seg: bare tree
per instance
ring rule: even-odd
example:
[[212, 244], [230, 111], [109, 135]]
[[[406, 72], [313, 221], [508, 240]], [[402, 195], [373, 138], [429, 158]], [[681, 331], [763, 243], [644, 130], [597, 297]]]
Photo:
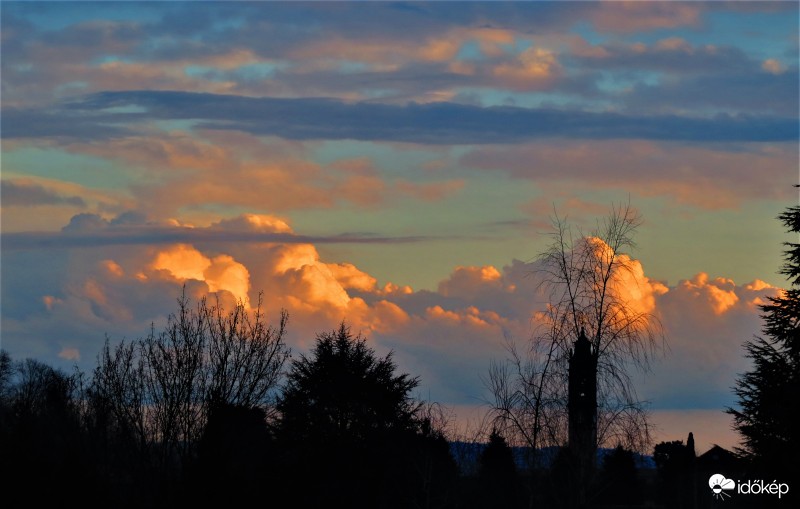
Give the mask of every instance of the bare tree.
[[146, 337], [130, 342], [122, 342], [112, 349], [107, 341], [98, 359], [90, 390], [90, 398], [96, 418], [101, 417], [107, 421], [106, 428], [135, 448], [144, 461], [155, 460], [158, 466], [169, 471], [179, 471], [196, 453], [196, 448], [212, 411], [226, 405], [249, 409], [256, 408], [269, 412], [276, 387], [289, 351], [284, 340], [288, 315], [282, 310], [278, 328], [266, 325], [261, 309], [262, 299], [260, 295], [256, 309], [250, 311], [241, 303], [227, 313], [218, 303], [212, 306], [203, 298], [194, 307], [184, 295], [178, 301], [178, 312], [169, 316], [166, 327], [156, 334], [154, 326]]
[[557, 357], [557, 343], [547, 340], [546, 336], [534, 334], [524, 351], [510, 338], [506, 337], [506, 345], [509, 356], [504, 362], [491, 361], [486, 383], [492, 395], [491, 408], [494, 415], [493, 427], [509, 437], [513, 445], [527, 446], [531, 451], [531, 467], [539, 467], [536, 452], [540, 447], [562, 444], [566, 431], [566, 381], [563, 363]]
[[546, 294], [547, 308], [538, 315], [538, 324], [527, 350], [522, 351], [512, 341], [508, 341], [510, 358], [505, 363], [495, 363], [490, 367], [487, 385], [493, 396], [492, 406], [498, 425], [534, 450], [544, 446], [565, 444], [567, 435], [567, 402], [568, 360], [573, 343], [584, 329], [590, 342], [597, 367], [597, 444], [622, 445], [631, 450], [646, 451], [652, 441], [646, 406], [637, 396], [632, 377], [636, 371], [649, 371], [652, 359], [665, 347], [663, 328], [651, 310], [630, 299], [631, 285], [640, 285], [633, 261], [625, 252], [635, 247], [634, 234], [641, 222], [640, 215], [628, 204], [615, 206], [590, 234], [584, 234], [556, 214], [553, 219], [552, 241], [548, 249], [538, 257], [541, 287]]
[[258, 304], [253, 314], [244, 313], [240, 305], [233, 313], [225, 315], [220, 307], [216, 306], [209, 325], [208, 364], [209, 371], [208, 378], [207, 398], [212, 409], [218, 404], [227, 404], [251, 408], [257, 407], [268, 410], [272, 389], [276, 386], [288, 353], [283, 339], [288, 321], [288, 314], [285, 310], [281, 312], [279, 324], [277, 329], [267, 326], [261, 312], [261, 295]]

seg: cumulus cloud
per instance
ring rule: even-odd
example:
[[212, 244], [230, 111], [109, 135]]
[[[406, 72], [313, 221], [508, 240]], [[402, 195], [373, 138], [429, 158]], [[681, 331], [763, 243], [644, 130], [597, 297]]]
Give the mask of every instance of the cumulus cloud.
[[670, 344], [669, 354], [645, 382], [652, 399], [662, 408], [722, 408], [735, 403], [731, 388], [737, 375], [749, 368], [741, 345], [761, 331], [760, 306], [768, 296], [776, 296], [780, 290], [759, 280], [744, 284], [738, 284], [728, 278], [711, 276], [706, 273], [700, 273], [691, 278], [680, 281], [656, 300]]
[[207, 257], [191, 246], [183, 244], [178, 244], [159, 251], [152, 264], [152, 268], [156, 270], [166, 270], [179, 281], [184, 281], [190, 279], [206, 282], [211, 292], [226, 290], [247, 307], [249, 306], [249, 274], [248, 269], [228, 255], [221, 255], [211, 258]]
[[[3, 306], [4, 345], [15, 354], [88, 364], [108, 333], [114, 340], [145, 334], [153, 321], [158, 326], [175, 307], [175, 300], [185, 288], [189, 297], [218, 296], [226, 307], [239, 300], [253, 304], [261, 291], [263, 309], [271, 319], [283, 308], [290, 313], [290, 345], [301, 352], [311, 346], [316, 333], [336, 327], [342, 320], [367, 335], [372, 345], [383, 354], [393, 349], [402, 370], [421, 376], [429, 397], [450, 405], [477, 405], [486, 395], [481, 377], [491, 359], [504, 359], [507, 339], [523, 344], [534, 334], [548, 299], [541, 286], [541, 265], [515, 260], [504, 266], [459, 266], [441, 280], [436, 290], [412, 290], [400, 281], [379, 286], [376, 277], [347, 261], [324, 260], [313, 241], [287, 243], [276, 237], [263, 237], [260, 242], [217, 244], [198, 238], [180, 242], [133, 245], [102, 245], [90, 250], [66, 250], [52, 257], [68, 256], [68, 268], [15, 265], [20, 271], [3, 284], [6, 292], [29, 287], [26, 273], [37, 271], [51, 282], [29, 298], [23, 292], [11, 306]], [[639, 391], [661, 411], [679, 412], [687, 409], [722, 408], [731, 402], [730, 386], [736, 375], [747, 367], [739, 345], [759, 330], [758, 305], [781, 290], [757, 279], [744, 285], [702, 273], [672, 285], [649, 278], [641, 261], [619, 254], [631, 269], [614, 281], [615, 291], [639, 312], [656, 315], [664, 325], [669, 346], [668, 352], [640, 382]], [[295, 235], [286, 220], [273, 216], [248, 214], [216, 221], [207, 230], [221, 230], [232, 234]], [[83, 216], [72, 223], [76, 230], [110, 229], [114, 220]], [[601, 256], [609, 248], [595, 239], [589, 239]]]
[[[796, 4], [561, 2], [430, 4], [379, 3], [355, 4], [320, 3], [237, 6], [141, 5], [148, 22], [124, 20], [114, 5], [78, 10], [67, 4], [48, 4], [46, 21], [39, 6], [16, 2], [3, 7], [3, 147], [27, 173], [57, 172], [66, 179], [78, 175], [73, 161], [90, 161], [107, 170], [102, 179], [80, 172], [84, 185], [6, 172], [3, 177], [3, 345], [16, 354], [89, 367], [107, 332], [113, 340], [140, 336], [164, 321], [184, 287], [192, 299], [210, 296], [230, 307], [237, 299], [253, 305], [261, 290], [268, 317], [289, 309], [291, 346], [306, 349], [317, 333], [346, 320], [383, 353], [393, 348], [402, 370], [421, 376], [430, 397], [449, 404], [474, 404], [484, 393], [480, 377], [491, 358], [503, 358], [506, 337], [524, 343], [536, 329], [539, 311], [546, 305], [536, 261], [456, 266], [429, 290], [414, 290], [403, 281], [383, 281], [351, 259], [332, 259], [320, 245], [413, 242], [429, 239], [361, 234], [307, 236], [276, 215], [303, 209], [374, 211], [391, 204], [446, 199], [493, 171], [534, 183], [541, 195], [574, 211], [600, 212], [592, 198], [574, 196], [575, 181], [603, 192], [620, 190], [711, 210], [737, 207], [748, 200], [787, 199], [785, 178], [797, 167], [797, 71], [778, 47], [756, 54], [757, 37], [740, 44], [719, 33], [708, 12], [722, 10], [733, 19], [738, 9], [797, 11]], [[616, 289], [639, 310], [661, 317], [672, 350], [643, 383], [641, 392], [662, 409], [720, 408], [730, 401], [731, 380], [746, 367], [739, 344], [759, 330], [758, 306], [780, 290], [758, 280], [746, 284], [704, 272], [677, 282], [656, 282], [638, 260], [625, 258], [632, 268]], [[410, 142], [410, 167], [423, 150], [449, 161], [440, 172], [400, 173]], [[372, 159], [341, 155], [355, 145], [369, 155], [402, 143], [403, 155], [386, 170]], [[29, 169], [32, 150], [68, 154], [64, 168]], [[543, 199], [523, 206], [530, 216], [543, 216]], [[702, 45], [686, 31], [708, 22]], [[124, 190], [92, 188], [123, 182]], [[600, 37], [583, 38], [587, 26]]]

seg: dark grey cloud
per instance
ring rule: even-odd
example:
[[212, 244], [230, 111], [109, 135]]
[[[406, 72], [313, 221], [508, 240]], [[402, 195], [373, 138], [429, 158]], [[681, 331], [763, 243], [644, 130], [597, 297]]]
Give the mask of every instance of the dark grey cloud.
[[796, 66], [778, 75], [759, 70], [722, 74], [702, 75], [656, 85], [639, 84], [621, 98], [623, 105], [632, 111], [651, 111], [668, 108], [672, 110], [690, 108], [694, 109], [711, 108], [732, 109], [736, 111], [749, 111], [772, 112], [778, 114], [796, 114], [800, 105], [800, 73]]
[[[551, 138], [674, 140], [706, 142], [729, 141], [785, 141], [798, 139], [798, 124], [796, 118], [772, 116], [720, 115], [710, 118], [669, 115], [625, 115], [616, 113], [502, 106], [487, 107], [450, 103], [392, 105], [361, 102], [351, 103], [325, 98], [282, 99], [165, 91], [124, 91], [96, 93], [65, 105], [56, 111], [11, 110], [11, 123], [6, 119], [3, 137], [96, 137], [101, 139], [124, 134], [138, 122], [149, 120], [194, 120], [199, 128], [242, 131], [257, 135], [270, 135], [296, 140], [326, 139], [448, 144], [518, 143], [534, 139]], [[107, 109], [136, 107], [145, 110], [139, 113], [106, 113]], [[42, 125], [42, 117], [51, 118], [53, 122]]]
[[42, 186], [36, 184], [26, 183], [21, 183], [11, 180], [2, 180], [0, 183], [0, 194], [2, 197], [2, 204], [5, 206], [27, 206], [50, 205], [70, 205], [82, 207], [86, 205], [85, 201], [79, 196], [64, 196]]
[[112, 114], [97, 114], [72, 112], [59, 109], [16, 108], [6, 107], [0, 110], [0, 136], [5, 139], [24, 138], [66, 138], [84, 140], [103, 140], [130, 134], [131, 129], [118, 124], [131, 121], [134, 117], [133, 113], [122, 117]]

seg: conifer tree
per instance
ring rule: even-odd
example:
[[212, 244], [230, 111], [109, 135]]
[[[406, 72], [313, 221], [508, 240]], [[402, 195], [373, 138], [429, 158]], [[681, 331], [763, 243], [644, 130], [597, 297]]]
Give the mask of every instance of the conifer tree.
[[[738, 408], [727, 408], [727, 413], [733, 415], [735, 428], [743, 438], [739, 452], [750, 459], [761, 469], [779, 474], [797, 476], [798, 438], [800, 430], [795, 418], [799, 413], [798, 394], [800, 390], [800, 242], [786, 242], [784, 256], [785, 263], [779, 272], [788, 278], [791, 287], [777, 296], [769, 298], [770, 303], [760, 306], [764, 323], [762, 330], [763, 336], [759, 336], [745, 343], [746, 356], [753, 360], [753, 368], [739, 377], [733, 389], [738, 399]], [[778, 217], [791, 233], [800, 236], [800, 205], [789, 208]]]

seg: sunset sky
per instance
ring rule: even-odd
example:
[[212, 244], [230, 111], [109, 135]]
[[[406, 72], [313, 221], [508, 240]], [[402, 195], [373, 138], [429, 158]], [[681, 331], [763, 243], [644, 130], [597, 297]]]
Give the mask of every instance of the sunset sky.
[[629, 202], [644, 218], [632, 256], [639, 276], [633, 298], [663, 322], [669, 347], [639, 386], [640, 395], [650, 401], [658, 440], [683, 439], [693, 430], [700, 453], [715, 443], [731, 448], [738, 440], [723, 409], [735, 402], [731, 389], [737, 374], [749, 368], [740, 345], [761, 330], [758, 305], [787, 285], [778, 272], [787, 235], [775, 217], [798, 199], [798, 2], [527, 2], [523, 3], [21, 2], [2, 1], [2, 292], [0, 329], [2, 345], [16, 360], [31, 356], [60, 368], [91, 370], [103, 341], [140, 337], [164, 323], [184, 285], [194, 298], [213, 291], [227, 304], [239, 299], [252, 306], [262, 291], [267, 317], [275, 323], [282, 307], [290, 313], [288, 340], [295, 354], [307, 351], [317, 332], [333, 329], [344, 319], [382, 355], [392, 350], [400, 369], [421, 378], [418, 396], [444, 404], [464, 422], [489, 396], [483, 382], [491, 359], [505, 359], [504, 336], [523, 344], [532, 334], [546, 298], [537, 290], [537, 256], [545, 247], [554, 210], [587, 232], [613, 203]]

